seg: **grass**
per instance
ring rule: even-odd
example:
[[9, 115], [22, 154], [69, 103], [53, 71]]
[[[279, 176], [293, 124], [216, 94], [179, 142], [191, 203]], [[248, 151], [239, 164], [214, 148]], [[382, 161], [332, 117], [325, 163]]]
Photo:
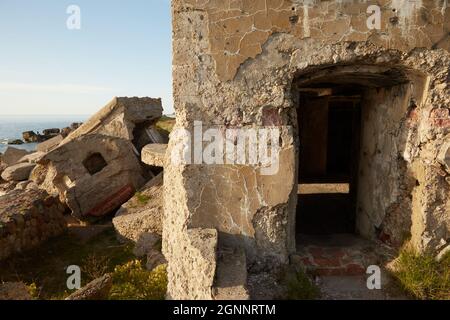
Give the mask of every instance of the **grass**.
[[432, 255], [418, 255], [411, 247], [407, 245], [402, 249], [398, 258], [395, 264], [395, 269], [393, 273], [403, 289], [414, 298], [424, 300], [450, 300], [450, 254], [448, 254], [438, 263]]
[[115, 267], [136, 259], [132, 252], [133, 246], [120, 244], [116, 238], [115, 231], [111, 228], [96, 236], [83, 245], [78, 238], [69, 234], [63, 235], [49, 241], [38, 248], [12, 258], [0, 264], [0, 281], [22, 281], [27, 284], [34, 297], [40, 299], [63, 299], [72, 293], [68, 291], [66, 285], [67, 275], [66, 270], [69, 265], [79, 265], [82, 271], [82, 285], [87, 284], [101, 274], [114, 271]]

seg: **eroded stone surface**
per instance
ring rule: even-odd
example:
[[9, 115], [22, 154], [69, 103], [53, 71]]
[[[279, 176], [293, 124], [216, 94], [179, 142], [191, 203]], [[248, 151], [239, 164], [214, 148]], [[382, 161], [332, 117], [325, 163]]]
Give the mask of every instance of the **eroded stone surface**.
[[[445, 2], [421, 1], [423, 0], [405, 1], [400, 0], [394, 1], [315, 1], [264, 0], [250, 1], [217, 0], [215, 1], [179, 0], [174, 3], [175, 10], [188, 12], [191, 7], [200, 10], [208, 24], [208, 32], [200, 35], [208, 38], [208, 54], [213, 57], [218, 77], [222, 80], [233, 80], [238, 68], [248, 59], [254, 58], [262, 53], [264, 45], [273, 33], [287, 33], [295, 35], [299, 39], [312, 39], [325, 43], [344, 41], [364, 41], [369, 40], [378, 45], [400, 50], [407, 51], [415, 47], [434, 47], [450, 49], [444, 22], [449, 20], [450, 11]], [[375, 4], [381, 8], [381, 28], [377, 30], [367, 29], [368, 7]]]
[[8, 167], [2, 172], [1, 177], [3, 180], [8, 181], [21, 181], [28, 180], [31, 172], [34, 168], [36, 165], [32, 163], [21, 163]]
[[164, 166], [166, 150], [167, 150], [167, 144], [149, 144], [142, 149], [141, 154], [141, 160], [145, 163], [152, 166], [162, 167]]
[[15, 253], [19, 253], [36, 247], [48, 239], [60, 235], [66, 228], [66, 224], [63, 216], [65, 209], [58, 199], [50, 196], [45, 192], [41, 190], [14, 190], [3, 196], [0, 196], [0, 260], [4, 259]]
[[98, 217], [111, 212], [130, 199], [133, 195], [144, 183], [143, 172], [137, 157], [134, 152], [132, 143], [124, 139], [96, 134], [91, 134], [78, 137], [60, 146], [49, 153], [39, 161], [39, 165], [32, 172], [31, 179], [42, 188], [51, 193], [59, 194], [60, 199], [72, 210], [72, 214], [80, 219], [89, 216]]
[[121, 138], [132, 141], [134, 137], [133, 131], [137, 125], [146, 123], [150, 124], [162, 116], [162, 110], [161, 99], [129, 97], [116, 97], [76, 130], [71, 133], [64, 140], [62, 144], [66, 143], [81, 136], [94, 133]]
[[109, 273], [105, 275], [92, 281], [82, 288], [78, 290], [64, 300], [105, 300], [107, 299], [113, 283], [112, 277]]
[[[409, 233], [417, 249], [434, 251], [441, 240], [450, 238], [449, 195], [448, 173], [443, 172], [437, 156], [450, 130], [450, 102], [448, 82], [450, 65], [449, 42], [444, 29], [449, 20], [449, 9], [437, 2], [413, 1], [402, 7], [400, 1], [252, 1], [213, 1], [177, 0], [173, 3], [173, 44], [174, 99], [177, 116], [176, 128], [191, 131], [195, 121], [202, 121], [204, 126], [224, 128], [276, 125], [282, 127], [280, 172], [274, 176], [260, 177], [258, 166], [217, 165], [213, 166], [175, 165], [165, 160], [165, 214], [163, 236], [163, 252], [168, 260], [169, 282], [169, 296], [177, 298], [209, 298], [210, 286], [207, 280], [194, 284], [189, 280], [199, 273], [190, 249], [190, 230], [218, 230], [218, 249], [223, 244], [245, 248], [248, 268], [261, 265], [261, 271], [286, 261], [289, 254], [295, 252], [295, 214], [297, 199], [297, 169], [302, 160], [298, 158], [297, 86], [332, 80], [338, 84], [340, 80], [350, 84], [357, 82], [365, 86], [364, 99], [381, 102], [379, 108], [366, 102], [362, 155], [364, 183], [360, 188], [358, 230], [368, 238], [382, 240], [391, 245], [401, 244]], [[367, 6], [378, 3], [382, 8], [382, 30], [367, 30]], [[214, 273], [217, 260], [203, 260], [202, 268]], [[168, 155], [181, 141], [174, 135], [169, 144]]]
[[119, 236], [124, 239], [139, 243], [147, 233], [154, 234], [161, 236], [162, 232], [163, 202], [163, 172], [156, 177], [149, 181], [145, 186], [120, 208], [113, 219], [113, 224]]

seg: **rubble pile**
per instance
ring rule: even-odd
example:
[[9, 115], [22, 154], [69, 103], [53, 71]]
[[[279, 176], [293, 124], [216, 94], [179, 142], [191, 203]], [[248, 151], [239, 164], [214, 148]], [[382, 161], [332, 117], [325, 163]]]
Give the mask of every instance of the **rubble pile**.
[[[10, 147], [0, 157], [0, 260], [8, 257], [13, 253], [33, 248], [49, 238], [61, 234], [68, 223], [62, 214], [66, 211], [79, 220], [92, 223], [100, 217], [114, 213], [124, 204], [118, 213], [115, 222], [119, 236], [124, 240], [137, 242], [140, 238], [144, 239], [146, 234], [154, 234], [156, 238], [152, 243], [160, 242], [162, 230], [162, 176], [161, 169], [141, 161], [141, 151], [146, 145], [155, 143], [162, 145], [168, 141], [167, 137], [159, 132], [155, 125], [162, 115], [161, 99], [117, 97], [83, 124], [73, 124], [70, 128], [45, 130], [42, 135], [25, 131], [23, 139], [28, 142], [41, 142], [34, 153]], [[141, 200], [139, 208], [127, 206], [126, 202], [135, 197]], [[128, 228], [122, 224], [133, 221], [133, 231], [131, 236]]]

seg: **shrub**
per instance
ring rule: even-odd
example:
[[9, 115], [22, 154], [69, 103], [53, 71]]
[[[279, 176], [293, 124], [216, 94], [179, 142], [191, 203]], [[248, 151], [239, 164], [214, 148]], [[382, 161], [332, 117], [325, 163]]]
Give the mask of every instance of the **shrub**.
[[110, 300], [164, 300], [167, 289], [167, 282], [168, 284], [166, 269], [166, 265], [161, 265], [151, 271], [148, 271], [143, 268], [141, 261], [135, 260], [116, 267], [113, 273], [113, 285], [110, 294]]

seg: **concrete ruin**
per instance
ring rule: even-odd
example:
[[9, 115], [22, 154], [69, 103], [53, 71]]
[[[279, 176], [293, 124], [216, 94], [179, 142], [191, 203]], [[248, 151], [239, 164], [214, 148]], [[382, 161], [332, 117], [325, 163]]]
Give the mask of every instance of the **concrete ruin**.
[[[246, 286], [247, 274], [273, 269], [288, 262], [301, 244], [297, 242], [297, 233], [353, 233], [397, 248], [409, 238], [417, 250], [435, 252], [450, 242], [450, 173], [448, 163], [450, 132], [450, 44], [449, 37], [450, 9], [445, 1], [341, 1], [289, 0], [220, 1], [174, 0], [172, 4], [173, 18], [173, 90], [177, 118], [175, 128], [194, 132], [194, 121], [201, 121], [204, 128], [276, 127], [281, 129], [279, 171], [273, 176], [262, 175], [260, 166], [227, 164], [201, 165], [172, 163], [170, 154], [183, 141], [175, 135], [171, 136], [164, 166], [165, 201], [163, 231], [163, 252], [168, 262], [168, 297], [175, 299], [247, 298]], [[328, 197], [321, 192], [299, 192], [301, 185], [345, 184], [348, 192]], [[380, 28], [369, 28], [367, 21], [380, 8]], [[314, 210], [320, 203], [328, 204], [317, 217]], [[234, 279], [222, 279], [227, 270], [234, 270]]]
[[100, 217], [113, 212], [132, 197], [145, 183], [148, 179], [154, 176], [150, 169], [140, 162], [140, 154], [142, 146], [153, 142], [154, 136], [149, 131], [162, 114], [161, 100], [149, 98], [132, 98], [120, 97], [113, 100], [77, 129], [64, 138], [57, 136], [55, 141], [49, 140], [44, 142], [45, 150], [49, 152], [37, 159], [37, 165], [33, 170], [30, 177], [39, 187], [51, 194], [58, 194], [61, 201], [71, 209], [72, 215], [80, 219], [85, 219], [91, 217]]

